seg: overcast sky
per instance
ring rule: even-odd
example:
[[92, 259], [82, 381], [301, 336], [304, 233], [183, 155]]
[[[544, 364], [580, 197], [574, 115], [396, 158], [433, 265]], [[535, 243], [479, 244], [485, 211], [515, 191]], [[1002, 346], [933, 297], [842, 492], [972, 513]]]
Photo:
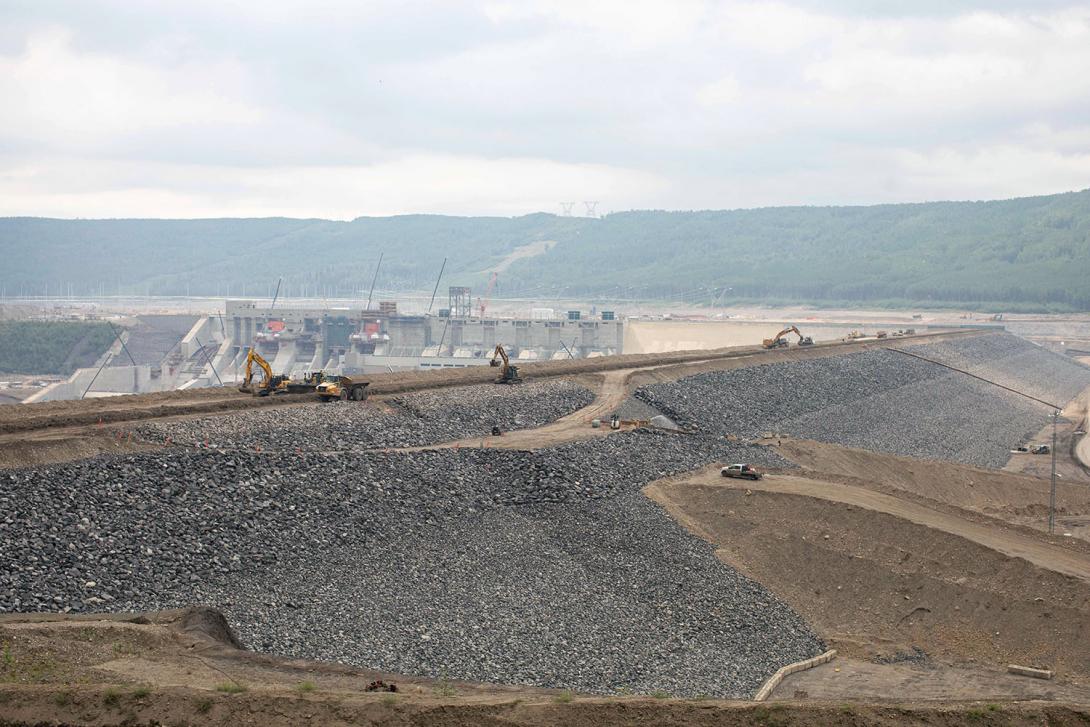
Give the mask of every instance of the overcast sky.
[[312, 216], [342, 219], [411, 212], [516, 215], [536, 211], [560, 212], [562, 201], [598, 200], [602, 212], [642, 208], [688, 209], [999, 198], [1090, 188], [1090, 2], [916, 0], [737, 2], [551, 0], [428, 2], [188, 0], [184, 2], [5, 0], [0, 3], [0, 214], [88, 217]]

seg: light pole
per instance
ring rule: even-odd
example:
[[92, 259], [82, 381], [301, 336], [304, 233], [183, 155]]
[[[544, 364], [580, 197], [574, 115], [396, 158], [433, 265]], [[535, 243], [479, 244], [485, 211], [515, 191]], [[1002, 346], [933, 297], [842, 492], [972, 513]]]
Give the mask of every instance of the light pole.
[[1051, 456], [1051, 479], [1049, 509], [1049, 533], [1054, 535], [1055, 517], [1056, 479], [1057, 478], [1056, 465], [1056, 436], [1057, 421], [1060, 411], [1056, 408], [1052, 413], [1052, 433]]
[[1061, 409], [1058, 405], [1038, 398], [957, 367], [904, 350], [895, 346], [884, 346], [886, 350], [891, 351], [922, 360], [952, 370], [1045, 405], [1052, 409], [1050, 416], [1052, 420], [1051, 475], [1049, 506], [1049, 533], [1054, 535], [1055, 516], [1056, 474], [1056, 432], [1057, 422]]

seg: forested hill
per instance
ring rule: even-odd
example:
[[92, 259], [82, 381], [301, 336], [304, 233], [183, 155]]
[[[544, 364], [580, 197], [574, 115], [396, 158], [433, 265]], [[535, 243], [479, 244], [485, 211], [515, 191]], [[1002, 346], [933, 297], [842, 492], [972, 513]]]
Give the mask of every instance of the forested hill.
[[514, 259], [499, 277], [500, 295], [565, 296], [787, 301], [839, 304], [951, 304], [1023, 310], [1058, 308], [1090, 309], [1090, 190], [1075, 193], [989, 202], [948, 202], [851, 207], [796, 207], [694, 212], [633, 211], [593, 219], [537, 214], [514, 218], [415, 215], [341, 222], [291, 219], [109, 220], [0, 219], [0, 283], [6, 295], [150, 293], [154, 294], [267, 295], [282, 276], [289, 294], [344, 296], [367, 290], [380, 252], [379, 290], [430, 289], [444, 257], [448, 259], [443, 285], [465, 283], [481, 290], [489, 269], [520, 247], [543, 239], [557, 244], [542, 254]]

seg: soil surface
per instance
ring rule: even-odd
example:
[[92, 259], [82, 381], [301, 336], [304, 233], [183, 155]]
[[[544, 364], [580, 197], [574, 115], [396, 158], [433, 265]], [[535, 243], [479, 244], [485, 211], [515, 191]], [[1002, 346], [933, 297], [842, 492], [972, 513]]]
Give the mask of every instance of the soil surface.
[[[694, 474], [665, 480], [648, 487], [646, 492], [692, 531], [715, 545], [722, 560], [762, 583], [804, 616], [825, 640], [845, 656], [863, 660], [917, 661], [934, 668], [974, 668], [997, 673], [1011, 663], [1049, 667], [1057, 671], [1062, 684], [1083, 685], [1090, 679], [1090, 648], [1079, 635], [1090, 626], [1090, 555], [1083, 545], [969, 512], [961, 519], [939, 502], [928, 508], [912, 497], [902, 498], [807, 471], [807, 476], [771, 475], [756, 483], [727, 480], [711, 469]], [[1057, 687], [1051, 683], [1040, 683], [1040, 697]], [[818, 670], [835, 675], [836, 665]], [[956, 699], [956, 692], [934, 695]]]
[[[204, 608], [180, 611], [83, 617], [47, 616], [0, 616], [0, 640], [4, 654], [0, 667], [0, 725], [258, 725], [271, 727], [379, 724], [448, 727], [549, 727], [556, 725], [587, 727], [609, 724], [690, 727], [769, 725], [808, 727], [862, 725], [1084, 725], [1090, 718], [1090, 709], [1058, 702], [1010, 702], [960, 701], [941, 705], [919, 700], [880, 703], [821, 701], [822, 684], [793, 677], [787, 682], [795, 695], [810, 690], [818, 698], [766, 703], [636, 697], [598, 698], [563, 692], [420, 679], [245, 652], [236, 648], [230, 630], [218, 613]], [[843, 681], [865, 689], [858, 677], [867, 665], [843, 667]], [[367, 690], [376, 680], [396, 685], [397, 692]], [[1063, 700], [1070, 692], [1059, 688], [1052, 697]]]
[[[718, 556], [786, 601], [841, 655], [831, 663], [786, 678], [766, 705], [725, 701], [583, 696], [564, 692], [415, 678], [242, 651], [219, 613], [202, 609], [131, 615], [0, 615], [0, 725], [61, 724], [460, 725], [836, 725], [1087, 724], [1090, 691], [1090, 543], [1047, 533], [1048, 481], [1032, 469], [1016, 473], [898, 457], [799, 440], [764, 441], [802, 469], [777, 471], [756, 484], [726, 480], [713, 468], [659, 481], [644, 491], [683, 525], [716, 546]], [[150, 418], [196, 416], [257, 406], [290, 406], [311, 400], [306, 396], [257, 399], [226, 388], [0, 408], [0, 467], [30, 465], [152, 446], [129, 440], [121, 423]], [[777, 360], [831, 355], [882, 344], [868, 341], [775, 351], [745, 348], [532, 364], [519, 368], [524, 375], [572, 377], [597, 391], [595, 403], [545, 427], [445, 445], [531, 449], [609, 434], [608, 418], [640, 384]], [[1078, 421], [1087, 408], [1065, 410], [1070, 430], [1060, 449], [1063, 472], [1057, 493], [1059, 521], [1069, 531], [1080, 517], [1090, 522], [1090, 489], [1077, 481]], [[484, 369], [375, 375], [372, 380], [377, 403], [387, 394], [488, 381], [496, 371]], [[1052, 668], [1057, 680], [1041, 681], [1006, 674], [1008, 662]], [[376, 679], [398, 684], [398, 692], [368, 692], [365, 686]], [[589, 421], [598, 416], [608, 425], [594, 430]], [[974, 331], [931, 336], [980, 335]]]

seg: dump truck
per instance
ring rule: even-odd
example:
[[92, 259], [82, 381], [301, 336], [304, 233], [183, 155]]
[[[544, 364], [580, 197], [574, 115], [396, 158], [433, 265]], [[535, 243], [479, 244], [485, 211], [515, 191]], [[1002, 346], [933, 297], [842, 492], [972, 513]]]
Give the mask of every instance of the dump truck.
[[371, 382], [355, 380], [347, 376], [328, 376], [316, 386], [316, 392], [321, 400], [327, 402], [339, 399], [343, 401], [363, 401], [369, 397], [368, 388]]

